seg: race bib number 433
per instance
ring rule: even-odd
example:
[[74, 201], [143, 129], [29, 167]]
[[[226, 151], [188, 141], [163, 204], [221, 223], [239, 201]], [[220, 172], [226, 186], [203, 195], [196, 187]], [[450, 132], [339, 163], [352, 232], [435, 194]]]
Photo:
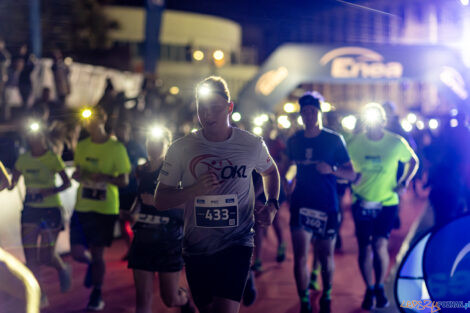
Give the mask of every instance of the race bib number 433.
[[210, 228], [219, 228], [234, 227], [238, 226], [238, 199], [236, 194], [232, 194], [230, 195], [220, 195], [200, 196], [196, 197], [194, 202], [196, 221], [196, 226]]

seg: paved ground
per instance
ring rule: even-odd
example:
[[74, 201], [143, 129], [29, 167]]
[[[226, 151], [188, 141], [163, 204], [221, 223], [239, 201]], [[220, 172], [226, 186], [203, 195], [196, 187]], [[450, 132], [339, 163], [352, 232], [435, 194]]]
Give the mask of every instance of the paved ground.
[[[290, 241], [286, 260], [282, 265], [275, 262], [276, 241], [271, 229], [265, 244], [266, 249], [263, 254], [265, 272], [256, 279], [258, 291], [258, 299], [253, 306], [241, 309], [241, 313], [264, 312], [295, 313], [299, 311], [299, 307], [293, 275], [293, 259]], [[336, 270], [334, 278], [333, 299], [333, 313], [351, 313], [362, 312], [360, 305], [365, 287], [359, 273], [357, 263], [357, 249], [349, 206], [346, 204], [345, 218], [341, 232], [343, 239], [343, 249], [335, 254]], [[120, 259], [124, 251], [124, 243], [118, 239], [106, 253], [107, 266], [106, 281], [104, 288], [104, 297], [107, 305], [104, 312], [115, 313], [129, 313], [134, 312], [134, 303], [135, 299], [132, 273]], [[73, 262], [69, 257], [64, 258], [73, 264], [74, 281], [72, 291], [66, 294], [60, 294], [56, 273], [49, 269], [44, 269], [42, 283], [49, 299], [50, 306], [41, 312], [48, 313], [84, 312], [90, 290], [82, 287], [83, 276], [86, 269], [84, 265]], [[412, 225], [422, 213], [426, 202], [416, 198], [409, 193], [404, 195], [400, 214], [402, 223], [401, 228], [393, 232], [390, 241], [390, 251], [392, 258], [391, 269], [395, 264], [395, 260], [400, 248]], [[287, 208], [282, 208], [281, 216], [286, 236], [289, 240], [288, 222], [289, 214]], [[166, 309], [157, 295], [154, 312], [178, 312], [178, 309]], [[313, 294], [312, 299], [316, 302], [320, 294]], [[158, 284], [155, 284], [156, 291], [158, 296]], [[187, 283], [182, 276], [183, 285]], [[346, 196], [345, 203], [350, 201]], [[388, 309], [387, 312], [397, 311]], [[390, 300], [394, 297], [389, 294]]]

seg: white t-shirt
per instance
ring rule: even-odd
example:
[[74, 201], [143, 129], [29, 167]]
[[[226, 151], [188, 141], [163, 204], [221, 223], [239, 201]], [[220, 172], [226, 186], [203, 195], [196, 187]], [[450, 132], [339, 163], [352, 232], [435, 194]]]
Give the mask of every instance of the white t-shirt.
[[232, 128], [232, 134], [228, 140], [221, 142], [211, 142], [204, 137], [201, 130], [190, 134], [174, 142], [170, 147], [166, 156], [164, 164], [159, 176], [159, 181], [163, 184], [176, 187], [181, 183], [182, 188], [193, 185], [199, 177], [209, 171], [215, 175], [221, 183], [215, 190], [191, 199], [185, 203], [183, 252], [187, 255], [210, 255], [233, 245], [253, 246], [254, 206], [254, 190], [252, 180], [252, 171], [263, 172], [273, 165], [273, 161], [262, 138], [237, 128]]

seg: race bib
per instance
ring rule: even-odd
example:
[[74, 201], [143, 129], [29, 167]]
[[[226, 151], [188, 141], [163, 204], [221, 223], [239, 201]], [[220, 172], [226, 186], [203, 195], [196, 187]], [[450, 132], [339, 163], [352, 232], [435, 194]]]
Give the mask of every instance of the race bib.
[[196, 226], [210, 228], [219, 228], [234, 227], [238, 226], [238, 198], [236, 194], [232, 194], [230, 195], [216, 195], [200, 196], [196, 197], [194, 202], [196, 221]]
[[148, 224], [157, 225], [165, 225], [169, 223], [170, 222], [170, 218], [168, 217], [155, 215], [139, 213], [137, 218], [137, 222]]
[[314, 234], [322, 236], [325, 232], [327, 225], [328, 217], [327, 213], [320, 210], [316, 210], [311, 208], [300, 208], [299, 215], [301, 225], [306, 228], [312, 230]]
[[106, 200], [107, 192], [107, 184], [104, 182], [93, 182], [87, 181], [83, 183], [82, 194], [82, 198], [92, 200], [100, 201], [104, 201]]
[[382, 204], [379, 202], [375, 202], [362, 200], [360, 203], [360, 212], [359, 212], [361, 217], [367, 219], [371, 219], [376, 218], [381, 211], [382, 209]]
[[44, 198], [42, 194], [40, 192], [38, 188], [28, 188], [26, 192], [25, 201], [27, 203], [38, 203], [43, 202]]

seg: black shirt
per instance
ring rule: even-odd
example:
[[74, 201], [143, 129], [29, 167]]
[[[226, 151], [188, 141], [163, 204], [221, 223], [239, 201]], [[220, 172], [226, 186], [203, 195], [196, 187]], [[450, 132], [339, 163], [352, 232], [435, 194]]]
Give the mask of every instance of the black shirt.
[[138, 231], [140, 229], [150, 229], [154, 230], [155, 236], [165, 240], [181, 240], [183, 236], [183, 209], [171, 209], [163, 211], [157, 210], [154, 206], [150, 206], [143, 203], [141, 197], [142, 194], [154, 194], [157, 184], [157, 180], [161, 168], [154, 171], [150, 170], [149, 162], [136, 168], [136, 174], [138, 182], [138, 196], [141, 206], [139, 216], [147, 215], [149, 220], [156, 221], [160, 221], [160, 223], [148, 223], [138, 222], [134, 225], [134, 229]]
[[298, 132], [288, 139], [287, 144], [287, 154], [290, 160], [297, 164], [296, 186], [292, 196], [292, 208], [298, 208], [303, 206], [316, 209], [337, 211], [339, 208], [339, 202], [336, 189], [336, 176], [331, 174], [327, 175], [322, 175], [317, 171], [315, 162], [322, 161], [332, 166], [338, 166], [350, 161], [343, 138], [338, 134], [328, 129], [323, 128], [318, 136], [311, 138], [306, 138], [303, 131]]

